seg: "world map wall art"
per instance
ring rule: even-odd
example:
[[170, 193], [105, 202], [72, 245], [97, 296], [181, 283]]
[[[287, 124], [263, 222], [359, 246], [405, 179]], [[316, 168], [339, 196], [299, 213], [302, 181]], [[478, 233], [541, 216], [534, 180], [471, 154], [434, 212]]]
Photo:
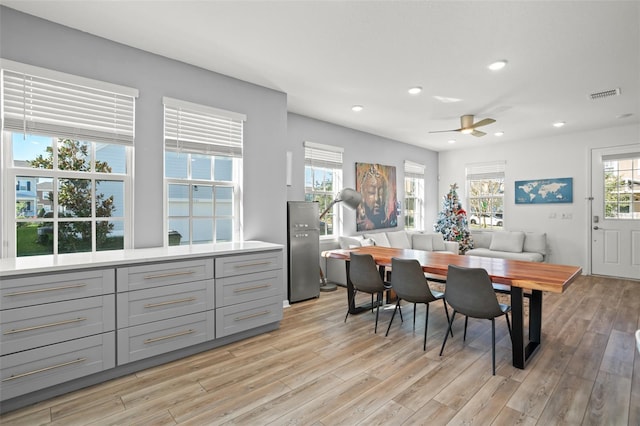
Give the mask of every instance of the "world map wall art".
[[515, 204], [535, 204], [558, 203], [573, 203], [573, 178], [554, 178], [552, 179], [544, 179], [515, 181]]

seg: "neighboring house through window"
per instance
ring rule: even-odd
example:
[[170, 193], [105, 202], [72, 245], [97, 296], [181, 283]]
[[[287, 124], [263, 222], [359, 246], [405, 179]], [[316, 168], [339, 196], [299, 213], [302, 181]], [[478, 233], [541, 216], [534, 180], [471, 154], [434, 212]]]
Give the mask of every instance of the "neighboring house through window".
[[466, 190], [467, 198], [467, 218], [471, 229], [503, 229], [504, 223], [504, 190], [505, 162], [478, 163], [467, 165], [465, 169], [467, 186]]
[[404, 164], [404, 223], [405, 229], [420, 230], [424, 230], [424, 180], [425, 166], [421, 164], [416, 163], [406, 160]]
[[134, 105], [138, 90], [1, 59], [3, 96], [2, 163], [3, 192], [2, 197], [2, 257], [13, 257], [124, 249], [132, 247], [131, 230], [131, 166], [134, 136]]
[[165, 148], [165, 167], [167, 245], [179, 245], [233, 241], [241, 239], [240, 219], [243, 134], [243, 123], [246, 119], [245, 115], [211, 107], [165, 97], [165, 126], [164, 130]]
[[[305, 200], [311, 202], [315, 201], [319, 203], [319, 213], [324, 212], [342, 189], [342, 159], [343, 149], [340, 147], [304, 141], [305, 155]], [[339, 208], [337, 204], [325, 214], [320, 223], [320, 237], [338, 236], [340, 232]]]

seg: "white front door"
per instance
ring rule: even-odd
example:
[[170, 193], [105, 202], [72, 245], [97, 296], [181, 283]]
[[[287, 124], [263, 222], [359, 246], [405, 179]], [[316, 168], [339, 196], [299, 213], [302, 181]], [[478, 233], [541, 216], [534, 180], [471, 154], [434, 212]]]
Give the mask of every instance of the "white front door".
[[591, 197], [591, 270], [592, 274], [635, 279], [640, 279], [640, 145], [629, 145], [592, 150]]

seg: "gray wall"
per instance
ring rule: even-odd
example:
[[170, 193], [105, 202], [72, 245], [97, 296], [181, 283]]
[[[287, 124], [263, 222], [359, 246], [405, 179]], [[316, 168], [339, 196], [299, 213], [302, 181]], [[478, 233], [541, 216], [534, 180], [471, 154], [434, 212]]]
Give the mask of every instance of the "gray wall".
[[[243, 226], [245, 240], [253, 239], [286, 244], [286, 190], [284, 173], [273, 173], [285, 168], [285, 142], [287, 130], [286, 94], [268, 89], [103, 39], [0, 6], [0, 54], [3, 58], [90, 78], [137, 88], [140, 95], [136, 102], [136, 124], [134, 186], [134, 244], [136, 248], [161, 246], [163, 242], [163, 112], [162, 97], [166, 96], [246, 114], [247, 118], [244, 129]], [[205, 55], [207, 46], [201, 46]]]
[[[426, 207], [425, 228], [431, 230], [438, 210], [437, 188], [438, 164], [438, 156], [436, 152], [326, 122], [295, 114], [288, 113], [287, 151], [293, 152], [292, 186], [287, 189], [287, 200], [304, 200], [304, 141], [308, 141], [337, 146], [344, 148], [343, 159], [343, 187], [355, 188], [355, 162], [377, 163], [396, 167], [398, 201], [402, 202], [404, 195], [404, 161], [409, 160], [425, 165], [425, 199]], [[343, 208], [343, 234], [348, 235], [357, 235], [355, 212], [347, 208]], [[398, 227], [393, 230], [399, 230], [405, 228], [401, 214]]]
[[[636, 124], [581, 133], [566, 134], [555, 137], [532, 140], [514, 141], [488, 147], [440, 153], [440, 180], [439, 193], [443, 196], [448, 192], [450, 184], [456, 182], [460, 188], [457, 193], [466, 209], [465, 164], [501, 160], [506, 161], [505, 178], [504, 223], [505, 229], [546, 232], [548, 241], [548, 262], [581, 266], [586, 274], [590, 273], [589, 253], [590, 249], [590, 234], [589, 205], [587, 199], [590, 195], [591, 150], [597, 148], [636, 144], [640, 143], [640, 126]], [[514, 197], [514, 181], [523, 180], [573, 177], [573, 202], [565, 204], [516, 205]], [[572, 219], [562, 219], [563, 214]]]

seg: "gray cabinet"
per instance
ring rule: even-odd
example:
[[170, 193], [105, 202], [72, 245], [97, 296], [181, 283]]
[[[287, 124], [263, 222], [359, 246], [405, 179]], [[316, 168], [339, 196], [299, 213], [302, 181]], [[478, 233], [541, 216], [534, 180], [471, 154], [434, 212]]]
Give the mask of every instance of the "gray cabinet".
[[80, 377], [115, 367], [115, 308], [114, 281], [115, 274], [113, 269], [94, 270], [3, 279], [0, 288], [0, 363], [2, 367], [0, 373], [1, 399], [5, 400]]
[[212, 258], [194, 260], [154, 263], [146, 265], [118, 268], [117, 273], [118, 307], [118, 329], [117, 334], [118, 352], [117, 361], [120, 365], [201, 343], [215, 338], [215, 315], [206, 313], [214, 309], [215, 288]]
[[263, 325], [280, 321], [282, 317], [282, 305], [283, 297], [281, 284], [283, 280], [282, 251], [232, 256], [216, 258], [216, 337], [220, 338]]

